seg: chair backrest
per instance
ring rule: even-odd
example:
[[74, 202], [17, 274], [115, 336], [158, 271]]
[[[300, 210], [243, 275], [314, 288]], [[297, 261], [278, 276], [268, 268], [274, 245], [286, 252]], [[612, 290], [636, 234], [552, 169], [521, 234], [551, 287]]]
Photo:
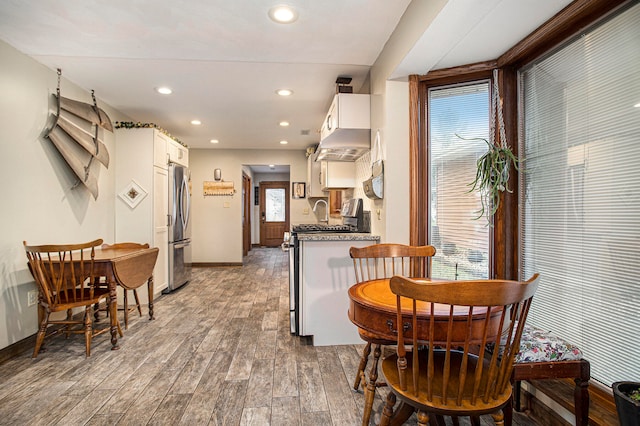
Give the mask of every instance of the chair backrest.
[[43, 302], [53, 308], [60, 304], [81, 302], [93, 298], [93, 285], [95, 248], [102, 244], [102, 238], [86, 243], [59, 245], [44, 245], [32, 246], [23, 241], [28, 261], [28, 266], [38, 286]]
[[[497, 280], [422, 282], [399, 276], [391, 277], [390, 287], [397, 299], [397, 324], [403, 324], [406, 328], [398, 326], [398, 375], [399, 387], [403, 390], [411, 389], [414, 398], [443, 409], [463, 405], [472, 407], [484, 404], [484, 408], [504, 405], [511, 395], [510, 377], [519, 348], [520, 340], [532, 298], [538, 286], [538, 273], [526, 282]], [[407, 368], [406, 347], [409, 343], [415, 348], [426, 346], [422, 351], [414, 350], [409, 363], [411, 371]]]
[[395, 275], [426, 278], [431, 276], [432, 257], [437, 253], [434, 246], [412, 246], [386, 243], [384, 244], [376, 244], [360, 248], [351, 247], [349, 252], [353, 261], [357, 283], [377, 279], [390, 278]]

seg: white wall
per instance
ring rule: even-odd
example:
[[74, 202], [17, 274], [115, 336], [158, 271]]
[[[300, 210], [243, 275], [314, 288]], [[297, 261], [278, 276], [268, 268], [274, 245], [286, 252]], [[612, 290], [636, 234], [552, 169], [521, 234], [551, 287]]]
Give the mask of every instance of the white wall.
[[[241, 192], [243, 165], [262, 165], [266, 164], [289, 165], [290, 169], [289, 180], [305, 182], [307, 174], [305, 150], [253, 150], [193, 149], [189, 152], [192, 183], [192, 260], [196, 263], [242, 263], [242, 199]], [[236, 193], [232, 196], [203, 196], [203, 182], [213, 180], [213, 171], [216, 167], [221, 169], [223, 180], [234, 182]], [[309, 222], [309, 215], [304, 214], [305, 209], [309, 210], [309, 200], [305, 199], [290, 199], [290, 218], [292, 224]]]
[[[114, 167], [112, 162], [109, 169], [99, 165], [99, 195], [96, 201], [83, 186], [71, 189], [76, 179], [51, 142], [42, 137], [51, 113], [55, 111], [51, 95], [56, 92], [57, 78], [56, 72], [47, 68], [0, 40], [0, 146], [2, 194], [2, 212], [0, 224], [0, 349], [37, 332], [37, 306], [27, 306], [27, 292], [37, 288], [26, 266], [26, 258], [22, 245], [23, 239], [32, 244], [83, 242], [99, 238], [113, 243], [114, 231]], [[90, 91], [79, 88], [62, 78], [62, 96], [91, 103]], [[115, 156], [113, 133], [101, 130], [112, 160]], [[99, 104], [113, 121], [125, 119], [98, 99]]]
[[[376, 131], [380, 131], [385, 170], [384, 183], [384, 200], [365, 200], [365, 208], [372, 211], [372, 232], [381, 236], [381, 242], [409, 243], [409, 177], [409, 89], [407, 81], [390, 81], [389, 77], [422, 35], [442, 7], [446, 4], [447, 0], [422, 1], [414, 0], [410, 4], [371, 70], [371, 112], [372, 146]], [[367, 157], [358, 161], [370, 161]], [[364, 166], [359, 163], [358, 171]]]

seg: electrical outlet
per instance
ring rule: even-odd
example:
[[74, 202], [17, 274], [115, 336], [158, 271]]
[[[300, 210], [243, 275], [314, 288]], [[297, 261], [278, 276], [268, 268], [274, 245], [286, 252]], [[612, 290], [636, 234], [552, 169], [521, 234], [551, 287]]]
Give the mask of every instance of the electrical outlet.
[[38, 291], [36, 290], [32, 290], [28, 292], [28, 306], [31, 306], [37, 304], [38, 298]]

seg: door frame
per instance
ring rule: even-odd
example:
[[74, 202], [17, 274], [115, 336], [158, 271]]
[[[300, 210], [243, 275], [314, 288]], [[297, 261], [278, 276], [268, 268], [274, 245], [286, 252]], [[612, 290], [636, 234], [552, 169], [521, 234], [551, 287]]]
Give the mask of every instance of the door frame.
[[252, 199], [251, 195], [252, 183], [251, 179], [244, 171], [242, 174], [242, 186], [243, 208], [243, 218], [242, 222], [243, 232], [243, 257], [248, 255], [248, 253], [251, 249], [252, 245], [251, 240], [251, 211]]
[[284, 232], [288, 231], [290, 227], [290, 185], [290, 181], [263, 181], [259, 183], [260, 192], [259, 201], [260, 240], [260, 245], [265, 247], [265, 236], [264, 227], [265, 223], [263, 219], [265, 216], [265, 190], [273, 188], [283, 188], [285, 191], [285, 217]]

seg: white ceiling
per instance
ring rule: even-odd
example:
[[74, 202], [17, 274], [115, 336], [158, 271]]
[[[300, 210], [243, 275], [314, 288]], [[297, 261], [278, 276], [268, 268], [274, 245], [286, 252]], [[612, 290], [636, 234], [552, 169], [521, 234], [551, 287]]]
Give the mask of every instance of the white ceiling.
[[[368, 73], [405, 12], [430, 0], [390, 0], [289, 0], [285, 2], [298, 10], [299, 19], [291, 24], [276, 24], [267, 17], [268, 10], [279, 0], [110, 0], [1, 0], [0, 5], [0, 38], [50, 68], [61, 68], [65, 78], [88, 90], [94, 90], [98, 98], [137, 121], [155, 123], [192, 148], [255, 149], [303, 149], [319, 141], [318, 131], [335, 90], [336, 76], [352, 76], [354, 92], [368, 92]], [[404, 78], [410, 74], [425, 74], [428, 70], [494, 59], [566, 5], [569, 0], [440, 0], [444, 7], [389, 77]], [[170, 86], [174, 92], [169, 96], [160, 96], [153, 89], [163, 85]], [[276, 89], [287, 87], [295, 92], [286, 99], [275, 95]], [[288, 129], [277, 126], [282, 119], [290, 122]], [[196, 118], [202, 121], [201, 127], [188, 124]], [[218, 139], [221, 143], [212, 145], [210, 139]], [[278, 144], [280, 140], [290, 141], [287, 145]]]

